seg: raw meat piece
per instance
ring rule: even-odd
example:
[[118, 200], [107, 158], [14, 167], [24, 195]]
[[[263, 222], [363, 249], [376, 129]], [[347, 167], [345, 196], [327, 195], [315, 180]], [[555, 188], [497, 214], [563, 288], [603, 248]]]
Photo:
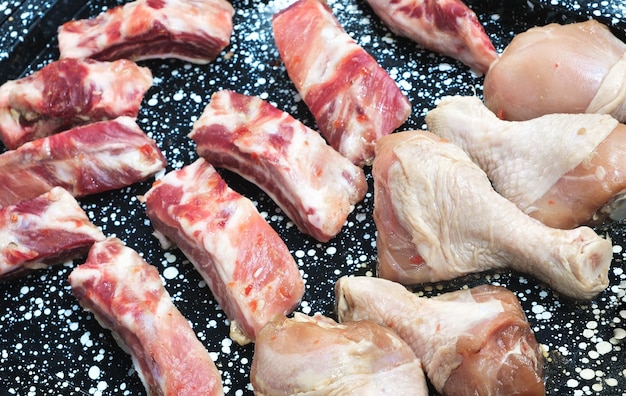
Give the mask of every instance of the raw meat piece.
[[500, 58], [494, 62], [485, 77], [484, 94], [486, 106], [503, 119], [512, 120], [525, 120], [552, 113], [598, 113], [609, 114], [622, 122], [626, 121], [626, 45], [613, 35], [607, 27], [594, 20], [564, 25], [554, 24], [533, 28], [517, 35], [503, 52]]
[[53, 62], [24, 78], [7, 82], [0, 87], [0, 138], [8, 149], [14, 149], [27, 142], [79, 125], [123, 116], [136, 117], [145, 93], [152, 85], [152, 74], [148, 68], [140, 67], [133, 62], [126, 60], [111, 62], [100, 62], [92, 60], [64, 59]]
[[598, 218], [604, 205], [610, 204], [626, 190], [626, 164], [623, 159], [626, 149], [626, 126], [608, 115], [590, 114], [551, 114], [525, 121], [501, 121], [476, 97], [445, 97], [436, 108], [428, 112], [426, 120], [429, 131], [458, 145], [486, 172], [496, 191], [513, 202], [526, 213], [555, 228], [572, 228]]
[[127, 186], [147, 178], [165, 167], [166, 161], [155, 142], [142, 131], [131, 117], [120, 117], [113, 120], [94, 123], [79, 127], [27, 143], [14, 150], [0, 154], [0, 208], [23, 200], [33, 198], [57, 186], [63, 187], [76, 197], [84, 196]]
[[292, 320], [278, 315], [260, 331], [256, 341], [250, 377], [256, 395], [394, 395], [429, 395], [421, 364], [409, 346], [392, 331], [371, 321], [362, 321], [339, 324], [327, 317], [317, 314], [312, 317], [296, 312]]
[[613, 255], [611, 241], [599, 237], [591, 228], [581, 227], [571, 230], [561, 230], [548, 227], [525, 214], [514, 204], [494, 191], [486, 175], [459, 147], [427, 131], [409, 131], [392, 134], [381, 140], [377, 147], [377, 156], [373, 166], [374, 188], [374, 218], [378, 231], [377, 244], [380, 276], [406, 284], [414, 284], [452, 279], [470, 273], [495, 269], [508, 268], [531, 275], [550, 285], [555, 291], [576, 299], [590, 299], [608, 286], [608, 272]]
[[276, 314], [288, 314], [297, 306], [304, 292], [304, 283], [296, 263], [282, 239], [260, 215], [251, 201], [229, 188], [212, 166], [201, 158], [179, 170], [168, 173], [154, 184], [145, 196], [147, 213], [158, 235], [174, 242], [192, 263], [207, 283], [216, 299], [231, 322], [231, 338], [242, 345], [254, 340], [259, 330]]
[[335, 286], [338, 317], [341, 323], [352, 321], [371, 320], [381, 325], [389, 327], [408, 343], [422, 363], [427, 376], [437, 391], [444, 395], [544, 395], [543, 372], [543, 361], [537, 341], [516, 296], [505, 288], [487, 285], [442, 294], [433, 298], [419, 297], [397, 283], [379, 278], [365, 277], [341, 277]]
[[301, 0], [273, 16], [273, 31], [276, 44], [289, 76], [316, 120], [319, 129], [330, 145], [355, 164], [361, 166], [371, 163], [374, 155], [374, 145], [379, 138], [392, 132], [406, 121], [411, 112], [411, 105], [394, 81], [378, 63], [344, 31], [324, 0]]
[[401, 36], [407, 37], [426, 48], [435, 52], [455, 58], [480, 73], [486, 73], [491, 63], [497, 59], [498, 55], [492, 43], [474, 12], [460, 0], [366, 0], [373, 10], [389, 28], [393, 32]]
[[93, 244], [86, 262], [75, 268], [68, 277], [72, 292], [85, 310], [92, 312], [101, 326], [112, 331], [119, 345], [131, 355], [136, 370], [149, 395], [190, 395], [223, 395], [221, 376], [204, 345], [199, 341], [189, 323], [176, 307], [164, 286], [157, 269], [142, 259], [140, 255], [117, 238], [110, 238]]
[[337, 235], [357, 202], [361, 201], [367, 191], [367, 185], [363, 170], [353, 164], [328, 145], [320, 135], [286, 113], [259, 98], [247, 96], [230, 91], [219, 91], [213, 95], [209, 104], [194, 126], [190, 136], [196, 143], [198, 153], [214, 166], [228, 168], [256, 184], [272, 197], [301, 231], [324, 243]]
[[94, 242], [104, 240], [105, 236], [100, 229], [93, 224], [73, 197], [66, 191], [58, 186], [48, 192], [30, 200], [26, 200], [10, 206], [0, 209], [0, 278], [17, 276], [34, 269], [45, 268], [50, 265], [61, 263], [86, 253]]
[[234, 10], [230, 3], [224, 0], [136, 0], [114, 8], [91, 19], [68, 21], [60, 27], [58, 33], [60, 58], [92, 58], [102, 60], [109, 60], [127, 58], [135, 61], [156, 58], [176, 58], [198, 64], [205, 64], [214, 60], [229, 43], [233, 28], [232, 21]]

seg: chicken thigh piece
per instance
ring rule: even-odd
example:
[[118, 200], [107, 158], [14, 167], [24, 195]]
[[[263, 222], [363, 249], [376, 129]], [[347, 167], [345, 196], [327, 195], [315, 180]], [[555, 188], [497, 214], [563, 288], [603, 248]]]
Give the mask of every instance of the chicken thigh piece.
[[366, 0], [373, 10], [392, 32], [399, 35], [410, 39], [427, 49], [457, 59], [477, 72], [486, 73], [490, 65], [498, 56], [496, 51], [475, 13], [460, 0], [404, 0], [396, 1], [374, 0]]
[[427, 396], [428, 391], [422, 366], [409, 345], [394, 332], [371, 321], [362, 321], [340, 324], [318, 313], [311, 317], [300, 313], [295, 313], [293, 319], [278, 315], [262, 329], [256, 340], [250, 376], [255, 395], [370, 395], [398, 395]]
[[626, 190], [626, 127], [609, 115], [591, 114], [550, 114], [526, 121], [502, 121], [476, 97], [453, 96], [442, 99], [436, 108], [428, 112], [426, 120], [429, 131], [458, 145], [486, 172], [496, 191], [513, 202], [526, 213], [555, 228], [571, 228], [602, 219], [608, 214], [611, 218], [618, 219], [623, 216], [617, 203], [621, 202]]
[[392, 329], [409, 344], [422, 363], [427, 376], [437, 391], [444, 395], [544, 395], [543, 364], [539, 346], [519, 302], [513, 293], [504, 288], [490, 285], [484, 285], [429, 298], [417, 296], [398, 283], [379, 278], [361, 276], [340, 278], [335, 287], [339, 323], [369, 320]]
[[486, 105], [501, 118], [509, 120], [525, 120], [552, 113], [597, 113], [610, 114], [622, 122], [626, 121], [626, 45], [611, 33], [607, 27], [594, 20], [563, 25], [555, 24], [532, 28], [515, 36], [498, 59], [494, 61], [485, 76], [484, 93]]
[[376, 244], [378, 251], [379, 276], [405, 284], [413, 284], [448, 280], [471, 273], [495, 269], [508, 268], [531, 275], [551, 286], [555, 291], [576, 299], [590, 299], [608, 286], [608, 272], [612, 258], [612, 241], [599, 237], [590, 227], [579, 227], [570, 231], [551, 228], [523, 213], [515, 204], [501, 196], [493, 189], [487, 176], [461, 148], [429, 132], [423, 131], [406, 131], [387, 136], [378, 143], [373, 167], [374, 189], [374, 218], [378, 233]]

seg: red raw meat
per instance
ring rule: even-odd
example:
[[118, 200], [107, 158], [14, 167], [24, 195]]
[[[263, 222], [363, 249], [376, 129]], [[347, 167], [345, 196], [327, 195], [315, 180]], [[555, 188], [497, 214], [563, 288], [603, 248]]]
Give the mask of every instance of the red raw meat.
[[362, 169], [353, 164], [328, 145], [320, 135], [289, 115], [261, 99], [224, 90], [214, 94], [199, 120], [195, 123], [190, 137], [196, 142], [198, 153], [213, 165], [230, 169], [258, 185], [274, 199], [301, 231], [324, 243], [338, 234], [355, 204], [363, 198], [367, 190], [367, 183]]
[[384, 23], [395, 33], [410, 39], [430, 50], [459, 60], [473, 69], [481, 73], [486, 73], [491, 63], [497, 59], [498, 55], [492, 43], [475, 13], [460, 0], [367, 0], [368, 3]]
[[43, 268], [69, 260], [87, 252], [90, 247], [94, 242], [104, 240], [105, 236], [100, 229], [93, 224], [73, 197], [66, 191], [58, 186], [34, 199], [22, 201], [13, 205], [0, 209], [0, 277], [10, 277], [20, 275], [34, 269]]
[[406, 121], [411, 112], [411, 104], [385, 70], [343, 30], [324, 0], [301, 0], [273, 16], [273, 31], [276, 44], [289, 76], [316, 120], [319, 129], [331, 146], [359, 166], [371, 163], [374, 156], [374, 144], [379, 138], [392, 132]]
[[131, 117], [120, 117], [114, 120], [103, 121], [82, 126], [44, 138], [29, 142], [14, 150], [0, 154], [0, 208], [27, 199], [33, 198], [58, 186], [65, 188], [74, 196], [78, 197], [124, 187], [147, 178], [166, 167], [166, 160], [154, 141], [143, 132]]
[[0, 138], [8, 149], [14, 149], [25, 143], [72, 127], [90, 122], [112, 119], [121, 116], [136, 117], [145, 93], [152, 85], [152, 74], [148, 68], [140, 67], [133, 62], [126, 60], [111, 62], [100, 62], [92, 60], [65, 59], [53, 62], [23, 79], [8, 81], [0, 87]]
[[139, 254], [114, 237], [93, 245], [86, 262], [73, 270], [68, 279], [73, 293], [85, 310], [92, 312], [102, 327], [112, 331], [116, 335], [115, 339], [130, 353], [139, 376], [149, 395], [190, 395], [223, 395], [221, 376], [204, 345], [199, 341], [189, 323], [176, 307], [164, 286], [157, 269], [143, 260]]
[[212, 166], [203, 159], [198, 159], [192, 164], [167, 174], [155, 183], [145, 196], [147, 213], [158, 235], [163, 236], [175, 243], [193, 264], [209, 286], [216, 299], [231, 321], [231, 338], [241, 344], [254, 341], [259, 330], [276, 314], [288, 314], [296, 307], [304, 292], [303, 279], [295, 262], [284, 242], [276, 232], [260, 215], [251, 201], [229, 188], [225, 182]]
[[215, 59], [229, 43], [233, 28], [232, 21], [234, 10], [230, 3], [224, 0], [136, 0], [114, 8], [91, 19], [78, 20], [66, 22], [59, 28], [58, 37], [60, 58], [92, 58], [102, 60], [109, 60], [127, 58], [135, 61], [156, 58], [176, 58], [199, 64], [208, 63]]

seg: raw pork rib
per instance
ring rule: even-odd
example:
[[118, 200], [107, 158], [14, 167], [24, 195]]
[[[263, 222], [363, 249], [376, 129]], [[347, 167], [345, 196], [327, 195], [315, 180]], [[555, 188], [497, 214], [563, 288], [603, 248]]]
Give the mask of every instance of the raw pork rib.
[[136, 0], [114, 8], [91, 19], [70, 21], [60, 26], [58, 34], [60, 58], [92, 58], [102, 60], [109, 60], [127, 58], [135, 61], [156, 58], [176, 58], [199, 64], [205, 64], [214, 60], [229, 43], [233, 28], [232, 21], [234, 10], [230, 3], [224, 0]]
[[564, 25], [554, 24], [533, 28], [517, 35], [503, 52], [500, 58], [494, 62], [485, 77], [484, 94], [486, 105], [501, 118], [509, 120], [525, 120], [552, 113], [598, 113], [609, 114], [622, 122], [626, 122], [626, 45], [613, 35], [607, 27], [594, 20]]
[[247, 96], [230, 91], [219, 91], [213, 95], [209, 104], [194, 126], [190, 137], [196, 142], [198, 153], [214, 166], [227, 168], [240, 174], [266, 191], [295, 223], [301, 231], [324, 243], [338, 234], [355, 204], [363, 198], [368, 189], [363, 170], [353, 164], [328, 145], [320, 135], [286, 113], [259, 98]]
[[374, 145], [379, 138], [392, 132], [406, 121], [412, 109], [408, 100], [385, 70], [343, 30], [324, 0], [301, 0], [273, 16], [273, 31], [276, 44], [289, 76], [316, 120], [319, 129], [330, 145], [355, 164], [360, 166], [371, 163], [374, 155]]
[[278, 315], [261, 330], [256, 340], [250, 378], [256, 395], [394, 395], [427, 396], [428, 390], [421, 364], [410, 347], [392, 331], [371, 321], [363, 321], [340, 324], [318, 313], [312, 317], [296, 312], [292, 320]]
[[145, 196], [147, 213], [157, 233], [174, 242], [193, 264], [209, 286], [214, 296], [231, 322], [231, 338], [242, 345], [254, 340], [259, 330], [276, 314], [288, 314], [297, 306], [304, 292], [303, 280], [298, 268], [286, 245], [276, 232], [260, 215], [251, 201], [230, 189], [212, 166], [203, 159], [198, 159], [192, 164], [167, 174], [155, 183]]
[[407, 37], [430, 50], [459, 60], [473, 69], [481, 73], [486, 73], [491, 63], [497, 59], [498, 55], [492, 43], [474, 12], [459, 0], [366, 0], [374, 11], [389, 28], [393, 32], [401, 36]]
[[94, 242], [104, 240], [106, 236], [90, 220], [74, 198], [66, 191], [59, 187], [54, 187], [51, 191], [33, 199], [22, 201], [16, 204], [0, 209], [0, 277], [10, 277], [20, 275], [33, 269], [44, 268], [48, 266], [72, 259], [87, 252], [90, 247]]
[[53, 62], [34, 73], [22, 79], [10, 81], [0, 86], [0, 138], [7, 148], [14, 149], [26, 142], [86, 123], [116, 118], [120, 116], [136, 117], [145, 93], [152, 85], [152, 75], [149, 69], [141, 67], [130, 61], [101, 62], [89, 60], [65, 59]]
[[419, 297], [397, 283], [379, 278], [363, 277], [342, 277], [335, 286], [338, 316], [341, 323], [352, 321], [370, 320], [392, 329], [411, 346], [416, 355], [422, 362], [426, 374], [437, 391], [444, 395], [462, 396], [467, 395], [544, 395], [543, 372], [543, 363], [539, 347], [531, 328], [516, 296], [505, 288], [488, 285], [443, 294], [433, 298]]
[[622, 195], [626, 189], [626, 126], [608, 115], [590, 114], [550, 114], [526, 121], [501, 121], [476, 97], [445, 97], [436, 108], [428, 112], [426, 120], [429, 131], [458, 145], [486, 172], [496, 191], [513, 202], [526, 213], [555, 228], [572, 228], [600, 217], [599, 210]]
[[494, 269], [509, 268], [534, 276], [550, 285], [553, 289], [572, 298], [589, 299], [608, 287], [608, 272], [613, 255], [611, 241], [599, 237], [591, 228], [581, 227], [571, 230], [561, 230], [548, 227], [525, 214], [514, 204], [497, 193], [492, 187], [486, 175], [461, 148], [431, 133], [423, 131], [399, 132], [381, 139], [377, 147], [377, 156], [373, 166], [374, 190], [374, 218], [378, 231], [377, 244], [380, 276], [406, 284], [413, 284], [453, 279], [466, 274]]
[[25, 199], [33, 198], [57, 186], [63, 187], [76, 197], [92, 194], [124, 187], [147, 178], [165, 167], [166, 161], [155, 142], [140, 129], [132, 118], [120, 117], [113, 120], [98, 122], [78, 127], [44, 138], [27, 143], [14, 150], [0, 154], [0, 208]]
[[114, 333], [116, 341], [131, 355], [135, 368], [149, 395], [223, 395], [221, 376], [204, 345], [198, 340], [188, 321], [174, 305], [155, 267], [144, 261], [138, 253], [114, 237], [93, 245], [86, 262], [73, 270], [68, 278], [72, 291], [84, 309], [93, 313], [100, 325]]

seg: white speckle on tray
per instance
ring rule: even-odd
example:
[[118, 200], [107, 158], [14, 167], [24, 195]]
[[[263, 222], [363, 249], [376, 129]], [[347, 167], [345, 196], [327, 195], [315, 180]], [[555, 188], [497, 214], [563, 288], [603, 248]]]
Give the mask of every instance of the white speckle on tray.
[[99, 378], [101, 372], [99, 367], [97, 366], [91, 366], [88, 371], [88, 375], [91, 379], [95, 380]]
[[224, 338], [221, 343], [221, 351], [226, 354], [229, 354], [231, 351], [231, 347], [233, 343], [231, 339], [229, 338]]
[[170, 280], [174, 279], [178, 276], [179, 272], [177, 268], [178, 267], [172, 266], [170, 267], [168, 267], [163, 270], [163, 274], [164, 278]]
[[85, 348], [89, 348], [93, 346], [93, 343], [90, 337], [91, 336], [90, 332], [85, 332], [80, 338], [80, 342]]
[[610, 353], [613, 347], [612, 347], [611, 343], [610, 343], [606, 341], [601, 341], [596, 344], [596, 348], [597, 352], [601, 355], [606, 355], [604, 354]]
[[596, 375], [594, 371], [594, 370], [586, 368], [586, 369], [581, 370], [579, 374], [583, 379], [588, 380], [594, 379]]
[[579, 382], [575, 379], [569, 379], [567, 382], [567, 386], [571, 388], [574, 388], [578, 386], [579, 384]]

